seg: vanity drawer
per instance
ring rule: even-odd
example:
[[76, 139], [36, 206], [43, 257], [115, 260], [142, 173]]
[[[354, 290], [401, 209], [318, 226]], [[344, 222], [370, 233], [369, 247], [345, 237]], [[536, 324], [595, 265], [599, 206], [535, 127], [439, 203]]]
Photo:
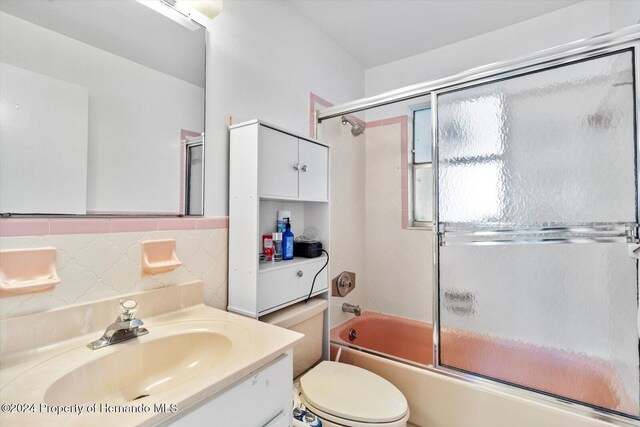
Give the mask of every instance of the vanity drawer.
[[[257, 307], [259, 313], [306, 296], [309, 294], [314, 277], [327, 261], [325, 256], [314, 259], [305, 260], [301, 264], [299, 257], [293, 260], [290, 266], [286, 265], [287, 261], [283, 261], [280, 265], [276, 264], [272, 267], [265, 271], [260, 271], [258, 278], [258, 290]], [[328, 275], [326, 267], [317, 277], [313, 291], [315, 292], [327, 289], [328, 283]]]

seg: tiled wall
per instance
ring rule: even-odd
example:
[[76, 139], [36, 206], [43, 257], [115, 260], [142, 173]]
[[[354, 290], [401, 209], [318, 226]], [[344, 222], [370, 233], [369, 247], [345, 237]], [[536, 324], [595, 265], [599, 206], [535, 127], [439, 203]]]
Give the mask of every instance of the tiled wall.
[[[320, 126], [320, 139], [331, 144], [331, 254], [330, 279], [345, 270], [357, 273], [356, 289], [345, 298], [331, 297], [331, 325], [335, 326], [349, 319], [353, 315], [343, 313], [340, 306], [345, 302], [362, 305], [363, 310], [381, 312], [428, 322], [432, 320], [431, 272], [431, 231], [408, 228], [408, 162], [409, 116], [389, 117], [386, 110], [376, 114], [385, 118], [367, 122], [365, 134], [355, 137], [350, 134], [351, 127], [342, 125], [340, 117], [324, 120]], [[318, 109], [331, 104], [311, 93], [309, 107]], [[313, 115], [310, 113], [310, 133], [313, 125]], [[357, 121], [358, 117], [349, 116]]]
[[[217, 308], [226, 309], [227, 295], [227, 252], [228, 244], [226, 218], [149, 219], [86, 219], [0, 220], [0, 249], [7, 249], [52, 246], [57, 248], [57, 269], [62, 282], [52, 291], [0, 299], [0, 317], [7, 317], [47, 310], [55, 307], [105, 298], [132, 292], [152, 289], [200, 280], [204, 283], [206, 304]], [[142, 274], [140, 266], [140, 241], [176, 238], [178, 258], [185, 264], [173, 271], [151, 276]], [[69, 234], [55, 234], [64, 231]]]
[[365, 233], [365, 176], [364, 172], [365, 160], [365, 136], [352, 137], [349, 126], [343, 126], [339, 117], [322, 122], [322, 138], [331, 144], [331, 211], [330, 278], [336, 277], [343, 271], [356, 272], [356, 288], [344, 298], [338, 297], [331, 297], [331, 312], [330, 317], [332, 326], [342, 323], [354, 315], [341, 312], [341, 307], [344, 302], [359, 304], [366, 309], [365, 296], [367, 284], [365, 280], [365, 249], [364, 245]]
[[407, 160], [406, 147], [403, 151], [402, 141], [406, 142], [407, 128], [407, 119], [403, 116], [402, 120], [384, 120], [367, 123], [366, 136], [366, 206], [365, 210], [366, 296], [366, 309], [428, 322], [432, 321], [431, 275], [432, 270], [431, 253], [431, 231], [406, 229], [406, 191], [407, 169], [403, 166]]

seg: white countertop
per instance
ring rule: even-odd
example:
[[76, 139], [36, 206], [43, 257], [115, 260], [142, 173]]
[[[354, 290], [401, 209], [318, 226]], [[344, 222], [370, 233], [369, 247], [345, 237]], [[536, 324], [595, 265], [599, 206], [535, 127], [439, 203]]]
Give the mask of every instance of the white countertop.
[[[21, 425], [102, 425], [127, 423], [125, 425], [152, 425], [167, 419], [175, 414], [154, 411], [154, 404], [176, 405], [179, 411], [215, 394], [286, 352], [302, 339], [303, 335], [248, 318], [206, 306], [201, 303], [147, 318], [142, 317], [149, 334], [96, 350], [91, 350], [85, 345], [101, 336], [94, 331], [71, 338], [3, 355], [0, 359], [0, 402], [3, 406], [0, 415], [0, 426]], [[143, 399], [127, 402], [101, 401], [97, 402], [89, 401], [68, 402], [69, 408], [44, 405], [46, 392], [53, 383], [78, 367], [114, 353], [167, 336], [195, 331], [216, 333], [229, 336], [233, 343], [228, 353], [211, 368], [201, 373], [196, 377], [174, 387]], [[25, 334], [35, 324], [29, 321], [29, 316], [21, 316], [22, 322], [12, 321], [1, 329], [4, 334]], [[63, 309], [46, 315], [30, 315], [42, 322], [45, 318], [56, 332], [55, 318], [60, 318], [62, 323], [68, 322]], [[143, 412], [113, 413], [108, 407], [100, 404], [113, 404], [118, 409], [129, 406], [131, 411], [151, 409]], [[70, 412], [57, 414], [56, 410], [65, 410]], [[23, 325], [25, 330], [19, 331], [17, 325]], [[161, 358], [164, 354], [154, 354], [154, 357]], [[175, 292], [165, 297], [175, 297]], [[4, 336], [3, 343], [11, 337]], [[95, 413], [89, 413], [95, 405]], [[112, 301], [103, 301], [102, 306]], [[194, 287], [196, 292], [202, 291]]]

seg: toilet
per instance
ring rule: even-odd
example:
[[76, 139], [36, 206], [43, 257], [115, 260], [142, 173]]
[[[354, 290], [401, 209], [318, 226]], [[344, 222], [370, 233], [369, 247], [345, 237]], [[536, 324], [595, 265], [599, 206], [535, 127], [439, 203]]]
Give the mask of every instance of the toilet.
[[259, 320], [301, 333], [306, 337], [293, 349], [294, 380], [294, 402], [300, 401], [308, 411], [316, 415], [322, 422], [323, 427], [405, 427], [409, 416], [409, 408], [405, 397], [395, 386], [385, 379], [367, 370], [348, 364], [329, 361], [320, 361], [322, 357], [323, 314], [328, 305], [326, 300], [315, 298], [306, 303], [299, 303], [273, 313], [264, 316]]

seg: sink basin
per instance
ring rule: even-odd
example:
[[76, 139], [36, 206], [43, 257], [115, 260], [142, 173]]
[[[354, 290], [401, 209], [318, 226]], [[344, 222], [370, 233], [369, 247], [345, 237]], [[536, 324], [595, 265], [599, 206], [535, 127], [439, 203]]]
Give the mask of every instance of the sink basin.
[[120, 346], [119, 350], [93, 360], [77, 367], [56, 381], [45, 391], [44, 402], [49, 405], [68, 405], [92, 402], [107, 402], [115, 404], [129, 402], [160, 393], [192, 379], [212, 368], [228, 354], [232, 347], [232, 341], [222, 334], [209, 332], [191, 332], [172, 335], [144, 342], [129, 342], [125, 348], [121, 343], [113, 346]]
[[[92, 351], [86, 345], [101, 336], [121, 298], [114, 298], [0, 321], [0, 339], [0, 402], [9, 409], [0, 411], [0, 426], [67, 426], [71, 427], [133, 425], [144, 427], [167, 423], [177, 410], [186, 414], [194, 405], [214, 399], [225, 407], [226, 398], [221, 401], [224, 390], [275, 360], [303, 337], [299, 334], [204, 305], [202, 283], [196, 282], [128, 295], [137, 297], [148, 311], [143, 318], [148, 334]], [[261, 376], [253, 385], [268, 386]]]

